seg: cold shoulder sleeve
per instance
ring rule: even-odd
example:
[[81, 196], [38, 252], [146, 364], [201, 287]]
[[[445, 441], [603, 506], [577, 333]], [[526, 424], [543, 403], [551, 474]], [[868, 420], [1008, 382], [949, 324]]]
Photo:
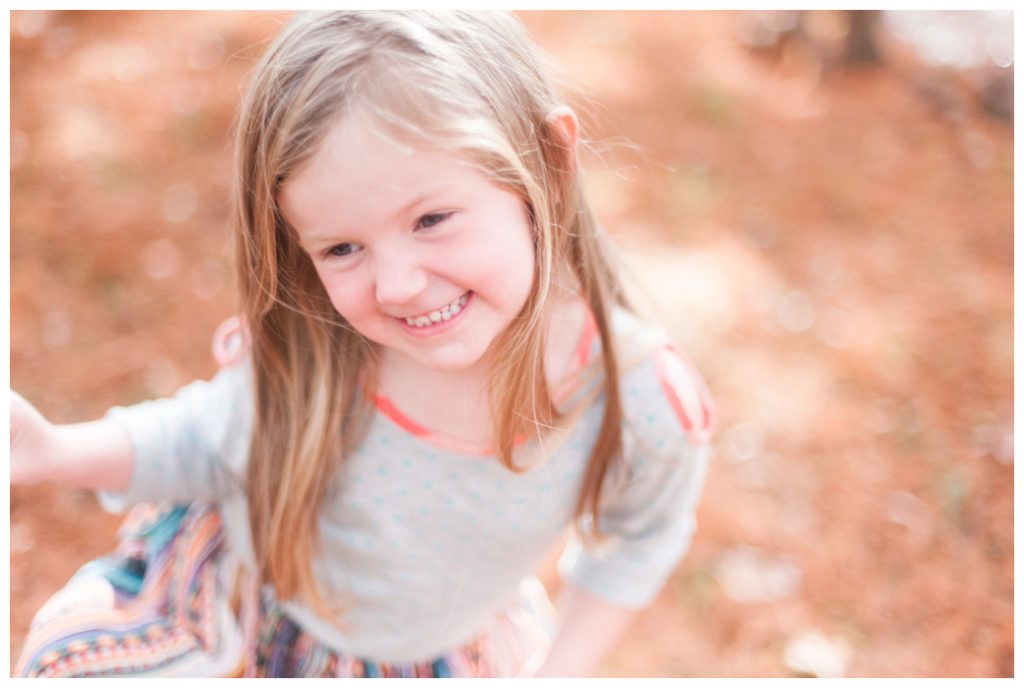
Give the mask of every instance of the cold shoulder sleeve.
[[695, 514], [704, 483], [710, 452], [709, 440], [714, 422], [712, 401], [701, 378], [687, 361], [669, 345], [659, 346], [645, 361], [622, 378], [623, 415], [623, 460], [605, 480], [597, 526], [606, 539], [586, 548], [574, 534], [560, 559], [558, 569], [562, 577], [603, 600], [628, 608], [643, 608], [654, 599], [688, 547], [696, 526]]
[[199, 380], [182, 387], [173, 397], [140, 403], [132, 406], [111, 408], [106, 417], [127, 429], [134, 451], [134, 467], [129, 487], [122, 493], [98, 491], [101, 505], [109, 511], [120, 512], [139, 502], [171, 500], [212, 500], [242, 488], [252, 420], [251, 374], [247, 360], [224, 366], [211, 381]]

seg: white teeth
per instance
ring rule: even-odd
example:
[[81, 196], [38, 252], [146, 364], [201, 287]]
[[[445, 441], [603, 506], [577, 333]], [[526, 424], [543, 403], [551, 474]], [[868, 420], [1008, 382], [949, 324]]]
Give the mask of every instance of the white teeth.
[[418, 327], [423, 327], [447, 320], [460, 312], [468, 300], [469, 295], [467, 292], [455, 301], [439, 309], [434, 310], [425, 315], [411, 316], [404, 319], [408, 325]]

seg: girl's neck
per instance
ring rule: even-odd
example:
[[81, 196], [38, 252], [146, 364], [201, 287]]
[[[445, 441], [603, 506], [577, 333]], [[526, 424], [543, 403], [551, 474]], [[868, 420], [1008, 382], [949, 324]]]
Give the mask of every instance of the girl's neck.
[[388, 398], [405, 416], [436, 433], [475, 444], [487, 444], [490, 439], [488, 378], [485, 366], [479, 364], [468, 369], [456, 371], [440, 371], [424, 366], [410, 357], [394, 351], [381, 351], [378, 385], [378, 393]]
[[436, 399], [452, 398], [456, 396], [486, 396], [488, 376], [486, 364], [483, 360], [468, 368], [454, 371], [437, 370], [423, 365], [411, 357], [392, 350], [383, 350], [380, 356], [379, 392], [387, 396], [396, 397], [407, 397], [410, 391], [419, 392], [418, 396]]
[[[420, 424], [438, 433], [462, 440], [485, 444], [490, 442], [491, 418], [488, 389], [489, 373], [486, 359], [469, 368], [456, 371], [441, 371], [424, 366], [412, 358], [392, 350], [385, 350], [380, 352], [378, 393], [388, 398], [404, 413]], [[585, 323], [587, 310], [582, 299], [572, 298], [559, 303], [553, 310], [547, 329], [545, 367], [549, 388], [554, 391], [572, 369], [571, 361]]]

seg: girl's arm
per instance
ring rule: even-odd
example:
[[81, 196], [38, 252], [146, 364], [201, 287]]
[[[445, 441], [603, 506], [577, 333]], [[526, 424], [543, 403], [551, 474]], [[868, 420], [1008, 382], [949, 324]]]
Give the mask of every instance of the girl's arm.
[[12, 484], [28, 484], [46, 481], [56, 481], [84, 488], [118, 492], [128, 488], [134, 467], [134, 453], [129, 435], [119, 424], [105, 419], [84, 423], [65, 425], [54, 425], [47, 420], [25, 399], [11, 389], [10, 396], [10, 444], [11, 456], [10, 475]]
[[544, 663], [534, 676], [538, 677], [587, 677], [615, 644], [635, 616], [636, 611], [608, 603], [593, 596], [570, 583], [564, 582], [555, 600], [561, 621], [560, 630]]

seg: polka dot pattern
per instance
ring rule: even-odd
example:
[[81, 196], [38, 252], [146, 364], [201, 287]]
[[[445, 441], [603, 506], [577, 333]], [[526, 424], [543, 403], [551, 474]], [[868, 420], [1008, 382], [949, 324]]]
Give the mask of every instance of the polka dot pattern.
[[[362, 446], [345, 463], [321, 516], [321, 553], [314, 565], [326, 588], [340, 591], [349, 602], [344, 631], [321, 619], [301, 603], [288, 603], [288, 612], [299, 624], [333, 646], [353, 654], [396, 660], [436, 655], [472, 636], [489, 614], [505, 604], [523, 579], [532, 573], [569, 526], [603, 412], [601, 398], [588, 409], [569, 435], [540, 465], [520, 474], [506, 469], [493, 457], [457, 453], [414, 435], [378, 411]], [[700, 450], [681, 425], [653, 359], [649, 358], [624, 373], [624, 461], [606, 481], [601, 526], [611, 538], [597, 557], [570, 547], [559, 564], [564, 574], [606, 599], [634, 605], [654, 594], [684, 548], [701, 480]], [[195, 479], [231, 469], [233, 476], [244, 476], [244, 443], [224, 438], [225, 410], [245, 405], [224, 403], [224, 395], [241, 397], [247, 393], [236, 373], [229, 382], [210, 383], [218, 394], [190, 393], [181, 408], [126, 411], [122, 417], [133, 436], [141, 467], [127, 495], [113, 496], [129, 503], [162, 499], [170, 488], [183, 491], [232, 482]], [[250, 552], [245, 498], [239, 498], [242, 479], [235, 477], [233, 499], [222, 499], [228, 537], [238, 552]], [[673, 362], [674, 377], [669, 387], [692, 415], [700, 398], [680, 387], [686, 379]], [[252, 419], [232, 417], [230, 427], [244, 437]], [[219, 451], [196, 452], [204, 442]], [[187, 445], [177, 438], [190, 433]]]

